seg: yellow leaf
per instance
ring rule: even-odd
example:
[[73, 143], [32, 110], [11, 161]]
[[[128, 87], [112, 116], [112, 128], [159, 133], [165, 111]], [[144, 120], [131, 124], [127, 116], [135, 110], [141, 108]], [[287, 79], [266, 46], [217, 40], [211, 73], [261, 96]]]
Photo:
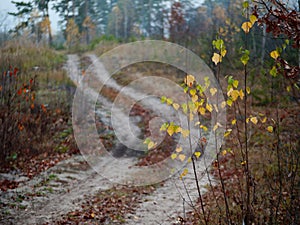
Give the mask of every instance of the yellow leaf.
[[224, 100], [221, 104], [221, 108], [224, 109], [226, 106], [226, 102]]
[[267, 121], [267, 117], [265, 117], [262, 119], [262, 123], [265, 123]]
[[223, 157], [224, 156], [227, 154], [227, 150], [223, 150], [222, 153]]
[[173, 107], [176, 111], [177, 110], [180, 108], [180, 105], [176, 103], [173, 103]]
[[169, 98], [168, 97], [166, 101], [167, 105], [172, 105], [173, 101], [173, 100]]
[[197, 126], [201, 124], [201, 122], [199, 121], [195, 123], [195, 126]]
[[206, 109], [203, 107], [199, 107], [198, 111], [199, 111], [201, 115], [205, 115]]
[[258, 120], [257, 117], [251, 117], [250, 120], [253, 124], [257, 124]]
[[213, 108], [212, 109], [212, 104], [211, 106], [208, 102], [206, 105], [206, 109], [210, 112], [212, 112]]
[[190, 156], [187, 161], [188, 163], [192, 162], [192, 160]]
[[177, 133], [181, 132], [182, 128], [178, 126], [175, 128], [175, 133]]
[[188, 169], [186, 167], [181, 174], [180, 176], [180, 180], [181, 179], [188, 174]]
[[189, 120], [192, 121], [193, 121], [194, 117], [193, 113], [190, 113], [189, 116]]
[[241, 27], [245, 33], [249, 33], [250, 30], [253, 24], [250, 22], [244, 22]]
[[184, 81], [189, 87], [193, 87], [192, 86], [195, 80], [195, 77], [192, 75], [187, 75]]
[[241, 165], [245, 165], [246, 163], [246, 161], [242, 161], [241, 164]]
[[251, 91], [250, 87], [246, 87], [246, 91], [248, 95], [249, 93], [250, 95]]
[[287, 86], [286, 88], [287, 92], [291, 92], [291, 86]]
[[217, 92], [217, 89], [215, 88], [210, 88], [210, 92], [213, 97]]
[[182, 161], [184, 161], [186, 157], [184, 154], [179, 154], [178, 158]]
[[233, 125], [235, 125], [237, 121], [236, 119], [233, 119], [231, 123]]
[[268, 132], [272, 133], [274, 129], [273, 128], [272, 126], [268, 126], [267, 129]]
[[198, 102], [199, 106], [202, 106], [204, 104], [205, 100], [203, 99], [202, 99]]
[[232, 129], [229, 129], [225, 132], [224, 137], [225, 137], [229, 136], [232, 131]]
[[250, 119], [251, 118], [246, 118], [246, 123], [249, 123]]
[[167, 129], [167, 133], [171, 136], [174, 134], [176, 127], [172, 124], [171, 123]]
[[184, 138], [188, 137], [188, 136], [190, 132], [189, 130], [182, 130], [181, 132]]
[[257, 20], [257, 17], [254, 15], [250, 15], [250, 19], [249, 17], [251, 24], [252, 22], [252, 26]]
[[193, 154], [197, 157], [195, 158], [199, 158], [201, 156], [201, 152], [196, 152]]
[[182, 147], [181, 146], [176, 148], [176, 152], [179, 153], [182, 151]]
[[221, 56], [224, 57], [226, 55], [227, 51], [226, 49], [225, 49], [221, 51]]
[[239, 95], [241, 99], [242, 101], [244, 97], [244, 93], [242, 89], [239, 91]]
[[237, 90], [233, 90], [232, 92], [231, 90], [230, 96], [232, 97], [232, 101], [236, 101], [240, 95], [240, 92]]
[[218, 128], [218, 124], [217, 124], [213, 127], [213, 131], [216, 131]]
[[197, 94], [196, 96], [195, 94], [192, 98], [192, 100], [194, 103], [197, 102], [198, 98]]
[[194, 96], [196, 94], [196, 90], [195, 89], [191, 89], [190, 92], [191, 96]]
[[233, 103], [232, 99], [229, 99], [226, 101], [227, 105], [231, 107]]
[[215, 64], [216, 65], [222, 61], [222, 56], [220, 54], [216, 53], [215, 52], [212, 58], [212, 60]]
[[91, 217], [94, 218], [95, 216], [95, 214], [93, 213], [91, 213]]
[[238, 80], [234, 80], [232, 86], [233, 84], [233, 87], [237, 88], [239, 83], [239, 81]]
[[230, 96], [231, 96], [232, 91], [233, 93], [233, 88], [230, 88], [227, 93], [228, 98]]
[[219, 111], [218, 106], [215, 104], [213, 105], [216, 112], [218, 113]]
[[151, 140], [148, 144], [148, 150], [149, 150], [156, 146], [156, 145], [157, 144], [152, 141]]
[[177, 154], [175, 153], [174, 152], [171, 156], [172, 161], [173, 160], [177, 158]]
[[280, 55], [278, 51], [276, 50], [275, 50], [271, 52], [270, 55], [272, 58], [276, 60]]
[[207, 131], [208, 129], [206, 126], [202, 125], [199, 127], [204, 130], [202, 131]]

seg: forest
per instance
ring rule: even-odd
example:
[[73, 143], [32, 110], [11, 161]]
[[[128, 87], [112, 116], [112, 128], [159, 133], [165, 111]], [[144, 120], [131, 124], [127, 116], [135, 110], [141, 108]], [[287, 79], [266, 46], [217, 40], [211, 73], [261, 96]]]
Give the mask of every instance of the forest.
[[[15, 11], [0, 14], [0, 150], [0, 224], [164, 224], [247, 225], [258, 224], [291, 225], [300, 224], [300, 43], [300, 0], [63, 0], [12, 0]], [[55, 30], [51, 15], [53, 11], [59, 20], [59, 29]], [[9, 30], [6, 18], [9, 14], [16, 22]]]

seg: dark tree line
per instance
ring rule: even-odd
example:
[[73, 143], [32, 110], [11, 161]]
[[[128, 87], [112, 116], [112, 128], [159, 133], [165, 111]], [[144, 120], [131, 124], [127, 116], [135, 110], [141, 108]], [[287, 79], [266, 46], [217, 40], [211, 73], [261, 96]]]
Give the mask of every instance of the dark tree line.
[[[17, 13], [9, 13], [19, 18], [20, 22], [15, 28], [14, 33], [19, 35], [23, 34], [25, 30], [31, 34], [37, 42], [45, 39], [50, 45], [52, 41], [51, 21], [49, 19], [49, 10], [53, 9], [60, 18], [60, 27], [68, 46], [75, 45], [79, 43], [88, 44], [94, 39], [103, 35], [107, 35], [123, 41], [146, 38], [155, 39], [166, 39], [192, 48], [196, 52], [206, 52], [201, 57], [209, 61], [212, 52], [211, 41], [217, 38], [222, 38], [227, 46], [231, 46], [231, 50], [228, 54], [228, 59], [234, 59], [239, 53], [239, 47], [244, 38], [241, 29], [241, 25], [246, 18], [242, 5], [244, 0], [206, 0], [200, 5], [195, 5], [195, 1], [189, 0], [32, 0], [27, 3], [23, 2], [13, 2], [17, 9]], [[299, 29], [299, 0], [289, 1], [289, 5], [277, 0], [257, 0], [250, 1], [253, 12], [261, 21], [253, 28], [252, 36], [249, 42], [249, 49], [253, 55], [252, 58], [262, 65], [268, 53], [282, 43], [282, 38], [293, 39], [294, 35], [299, 35], [299, 31], [292, 28]], [[299, 64], [300, 60], [298, 50], [291, 50], [293, 64]], [[281, 23], [281, 27], [290, 27], [286, 31], [275, 29], [277, 22]], [[290, 44], [299, 48], [298, 40]], [[273, 38], [275, 33], [279, 38]], [[229, 63], [234, 66], [234, 62]]]

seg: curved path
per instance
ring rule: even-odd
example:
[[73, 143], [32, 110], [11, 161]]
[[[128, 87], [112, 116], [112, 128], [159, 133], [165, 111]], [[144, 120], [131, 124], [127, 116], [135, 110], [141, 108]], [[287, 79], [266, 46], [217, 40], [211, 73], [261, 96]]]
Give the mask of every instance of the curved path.
[[[100, 175], [93, 169], [86, 165], [83, 156], [74, 156], [73, 158], [60, 162], [55, 166], [31, 180], [26, 182], [15, 189], [0, 193], [0, 202], [8, 206], [10, 199], [16, 199], [23, 193], [32, 193], [32, 197], [21, 201], [26, 210], [21, 210], [17, 213], [13, 213], [14, 216], [10, 216], [9, 207], [1, 212], [0, 224], [41, 224], [53, 221], [69, 211], [73, 211], [81, 205], [86, 195], [91, 196], [100, 190], [106, 190], [112, 188], [114, 184], [104, 177]], [[178, 215], [184, 216], [184, 212], [188, 210], [198, 196], [191, 164], [187, 164], [190, 173], [182, 180], [178, 179], [178, 175], [165, 181], [162, 186], [157, 187], [156, 191], [150, 195], [146, 196], [140, 204], [134, 215], [126, 215], [126, 224], [130, 225], [141, 224], [149, 225], [160, 224], [170, 224], [175, 223]], [[173, 87], [169, 85], [167, 81], [165, 83], [160, 80], [153, 80], [142, 79], [125, 89], [103, 73], [103, 66], [99, 60], [94, 54], [87, 55], [92, 63], [89, 69], [92, 74], [93, 82], [97, 86], [99, 82], [119, 92], [134, 102], [139, 102], [146, 108], [156, 112], [158, 116], [163, 118], [173, 114], [167, 106], [162, 106], [158, 97], [164, 94], [159, 91], [168, 89], [170, 94]], [[128, 126], [127, 121], [122, 118], [126, 118], [127, 111], [126, 106], [119, 104], [114, 104], [104, 97], [98, 95], [97, 91], [90, 88], [88, 91], [91, 96], [97, 96], [100, 106], [95, 110], [104, 124], [112, 125], [109, 116], [114, 106], [114, 123], [118, 125], [119, 135], [131, 145], [138, 145], [137, 140], [126, 133], [122, 133], [122, 127]], [[66, 67], [69, 77], [73, 80], [75, 84], [79, 84], [82, 78], [79, 69], [80, 58], [76, 55], [68, 55], [68, 59]], [[129, 170], [136, 161], [136, 158], [121, 158], [116, 159], [120, 161], [119, 166], [113, 170], [107, 169], [105, 171], [106, 177], [114, 176], [121, 171]], [[202, 192], [206, 190], [202, 187], [208, 183], [205, 174], [201, 173], [206, 168], [203, 163], [196, 166], [200, 177], [204, 177], [200, 184]], [[97, 165], [96, 171], [107, 167], [110, 161], [104, 156]], [[121, 174], [116, 181], [120, 182], [128, 180], [133, 180], [138, 177], [128, 177], [129, 174]], [[138, 124], [133, 122], [129, 125], [137, 136], [140, 132]], [[140, 172], [139, 168], [133, 168], [133, 172], [129, 173], [138, 176]], [[147, 179], [151, 181], [152, 174], [147, 174]], [[173, 118], [168, 118], [169, 120], [176, 119], [176, 114]], [[153, 94], [153, 90], [157, 90], [157, 93]], [[149, 98], [149, 94], [155, 95]], [[157, 172], [161, 172], [156, 167]]]

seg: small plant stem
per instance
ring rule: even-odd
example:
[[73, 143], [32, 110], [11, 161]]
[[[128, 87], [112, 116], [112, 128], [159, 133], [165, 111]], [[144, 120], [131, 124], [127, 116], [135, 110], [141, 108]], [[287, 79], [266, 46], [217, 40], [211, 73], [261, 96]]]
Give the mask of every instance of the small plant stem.
[[222, 176], [220, 167], [219, 158], [219, 152], [217, 155], [217, 160], [218, 172], [220, 179], [222, 190], [223, 195], [225, 204], [226, 208], [225, 206], [226, 212], [226, 216], [227, 224], [231, 224], [230, 219], [230, 215], [228, 202], [226, 194], [225, 184]]
[[277, 104], [276, 111], [276, 134], [275, 132], [276, 138], [276, 145], [275, 145], [277, 157], [278, 170], [279, 180], [279, 187], [278, 200], [276, 205], [275, 218], [275, 222], [279, 221], [278, 220], [278, 213], [280, 206], [280, 204], [282, 196], [282, 185], [283, 187], [282, 181], [283, 179], [282, 174], [281, 161], [280, 148], [279, 149], [280, 141], [280, 130], [279, 117], [278, 106]]
[[[244, 67], [244, 94], [245, 92], [244, 101], [244, 117], [245, 115], [244, 121], [244, 125], [245, 131], [244, 129], [245, 135], [245, 159], [246, 163], [245, 164], [246, 184], [246, 212], [245, 223], [246, 225], [250, 225], [250, 218], [251, 214], [250, 212], [251, 208], [250, 201], [250, 177], [249, 164], [248, 145], [248, 135], [247, 116], [247, 91], [247, 87], [248, 69], [247, 64], [245, 64]], [[248, 47], [248, 36], [246, 32], [245, 34], [245, 49], [249, 48]], [[249, 13], [247, 9], [247, 18], [249, 18]]]
[[[215, 136], [214, 134], [215, 140], [216, 151], [217, 159], [218, 173], [220, 178], [222, 190], [223, 195], [224, 199], [226, 212], [226, 216], [227, 224], [231, 224], [230, 215], [229, 207], [228, 202], [228, 198], [227, 200], [225, 185], [224, 180], [222, 176], [220, 167], [219, 156], [220, 152], [218, 148], [218, 142], [217, 144], [218, 138], [217, 140], [216, 130], [215, 132]], [[217, 71], [217, 78], [219, 84], [219, 79], [221, 71], [221, 67], [219, 63]]]
[[[197, 187], [197, 191], [198, 193], [201, 206], [201, 209], [204, 217], [205, 225], [208, 225], [208, 223], [205, 212], [203, 201], [200, 189], [199, 182], [196, 169], [195, 160], [193, 151], [192, 146], [191, 134], [188, 135], [189, 143], [189, 147], [192, 154], [191, 158], [192, 160], [193, 171], [195, 179], [196, 187]], [[190, 132], [191, 128], [190, 121], [189, 116], [188, 116], [190, 112], [188, 107], [187, 119], [188, 125], [188, 129]], [[187, 106], [188, 104], [188, 97], [187, 99]]]

